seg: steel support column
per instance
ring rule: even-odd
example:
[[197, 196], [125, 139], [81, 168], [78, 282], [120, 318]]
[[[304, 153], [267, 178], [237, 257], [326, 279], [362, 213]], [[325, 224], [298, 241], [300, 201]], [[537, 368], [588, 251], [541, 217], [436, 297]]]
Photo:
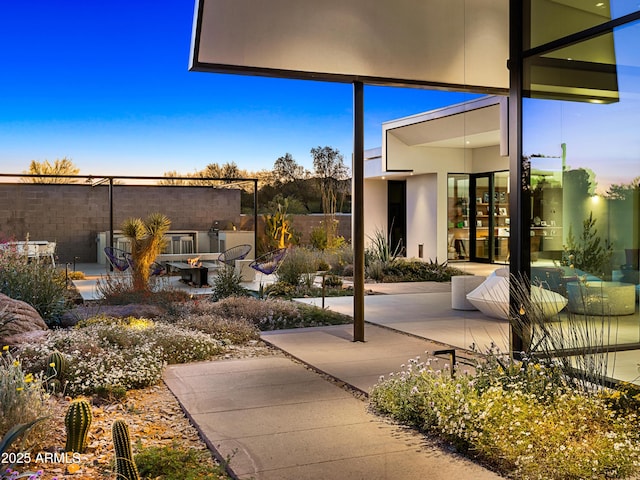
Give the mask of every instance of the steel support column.
[[365, 341], [364, 328], [364, 279], [365, 275], [364, 266], [364, 145], [364, 83], [355, 81], [353, 85], [353, 93], [354, 103], [353, 107], [354, 123], [354, 146], [352, 171], [353, 185], [352, 193], [353, 235], [352, 242], [354, 254], [354, 295], [353, 299], [354, 305], [354, 336], [353, 340], [361, 342]]
[[[530, 270], [530, 210], [531, 200], [529, 192], [530, 178], [530, 168], [527, 160], [523, 158], [522, 125], [523, 69], [524, 8], [522, 0], [510, 0], [510, 57], [508, 63], [510, 75], [509, 118], [510, 197], [510, 217], [511, 221], [510, 248], [510, 272], [513, 278], [528, 279]], [[512, 320], [510, 326], [510, 349], [512, 354], [517, 356], [522, 352], [527, 352], [530, 347], [530, 325], [525, 313], [524, 317], [519, 313], [520, 307], [511, 295], [510, 302], [510, 318], [522, 317], [521, 325], [516, 325]]]

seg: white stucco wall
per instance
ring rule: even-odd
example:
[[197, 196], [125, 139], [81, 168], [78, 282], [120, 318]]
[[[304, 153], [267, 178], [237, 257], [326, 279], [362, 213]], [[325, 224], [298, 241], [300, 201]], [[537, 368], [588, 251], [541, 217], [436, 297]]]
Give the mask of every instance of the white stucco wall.
[[498, 171], [509, 170], [509, 158], [507, 157], [500, 156], [500, 146], [493, 146], [475, 149], [472, 152], [472, 173], [478, 173]]
[[387, 219], [387, 181], [378, 179], [365, 179], [364, 186], [364, 194], [365, 216], [364, 223], [365, 245], [366, 247], [370, 242], [369, 238], [374, 236], [376, 230], [380, 230], [384, 232], [388, 232]]
[[[387, 223], [387, 180], [407, 180], [407, 228], [406, 249], [407, 257], [418, 257], [419, 245], [423, 244], [423, 260], [447, 260], [448, 186], [448, 175], [455, 173], [482, 173], [509, 170], [508, 149], [497, 140], [495, 145], [476, 148], [463, 147], [467, 142], [455, 143], [450, 146], [427, 146], [421, 142], [420, 131], [407, 132], [405, 127], [429, 123], [429, 113], [416, 116], [389, 122], [383, 125], [382, 148], [378, 151], [371, 151], [366, 171], [365, 192], [365, 233], [370, 236], [376, 229], [382, 229]], [[463, 136], [464, 132], [457, 134], [442, 127], [433, 134], [444, 137], [449, 134], [453, 137]], [[499, 99], [501, 108], [499, 113], [506, 118], [506, 99]], [[475, 120], [474, 129], [481, 129], [482, 121]], [[501, 119], [492, 121], [504, 128], [505, 122]], [[490, 121], [486, 128], [497, 128]], [[404, 140], [413, 140], [414, 144], [408, 145]], [[487, 99], [480, 99], [479, 103], [487, 103]], [[465, 123], [463, 127], [476, 131]]]
[[408, 146], [391, 133], [386, 136], [386, 161], [388, 169], [409, 170], [413, 170], [414, 175], [424, 173], [449, 172], [464, 172], [471, 168], [472, 152], [467, 150], [455, 148], [421, 147]]
[[408, 258], [418, 257], [418, 244], [423, 244], [423, 260], [434, 259], [438, 257], [438, 240], [437, 229], [430, 226], [437, 224], [438, 218], [438, 203], [437, 174], [428, 174], [426, 175], [412, 176], [407, 179], [407, 240], [406, 249]]

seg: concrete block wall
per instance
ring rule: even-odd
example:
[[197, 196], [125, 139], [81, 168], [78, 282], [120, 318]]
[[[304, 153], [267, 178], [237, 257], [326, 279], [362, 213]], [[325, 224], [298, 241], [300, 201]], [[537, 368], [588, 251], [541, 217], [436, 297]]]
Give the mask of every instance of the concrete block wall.
[[[56, 253], [60, 262], [97, 262], [96, 240], [98, 232], [109, 231], [109, 189], [107, 185], [94, 187], [84, 184], [18, 184], [0, 183], [0, 241], [13, 240], [24, 240], [28, 234], [30, 240], [45, 240], [58, 242]], [[209, 230], [214, 219], [234, 219], [240, 216], [240, 191], [232, 189], [215, 189], [210, 187], [113, 185], [113, 200], [114, 230], [118, 230], [124, 220], [130, 217], [145, 217], [152, 212], [161, 212], [172, 220], [172, 229]]]

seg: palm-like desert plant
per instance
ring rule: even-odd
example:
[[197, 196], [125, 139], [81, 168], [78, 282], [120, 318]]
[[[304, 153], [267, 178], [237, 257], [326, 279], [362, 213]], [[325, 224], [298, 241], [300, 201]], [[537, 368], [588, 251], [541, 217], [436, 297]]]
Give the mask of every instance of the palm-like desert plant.
[[137, 218], [129, 218], [123, 223], [121, 228], [124, 235], [131, 240], [131, 252], [134, 290], [145, 290], [149, 288], [149, 284], [150, 268], [158, 254], [160, 254], [166, 245], [166, 241], [163, 236], [168, 232], [171, 225], [170, 219], [162, 213], [152, 213], [144, 220]]

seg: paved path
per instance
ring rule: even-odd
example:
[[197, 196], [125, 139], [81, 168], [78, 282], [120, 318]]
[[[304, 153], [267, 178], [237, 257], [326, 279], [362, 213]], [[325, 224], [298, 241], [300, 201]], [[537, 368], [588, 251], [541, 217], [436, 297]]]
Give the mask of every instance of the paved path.
[[[403, 480], [498, 479], [497, 475], [465, 459], [444, 450], [412, 431], [398, 427], [369, 412], [363, 396], [285, 356], [274, 356], [169, 366], [165, 374], [165, 381], [213, 448], [224, 458], [229, 457], [231, 470], [239, 479], [272, 480], [357, 480]], [[280, 331], [265, 333], [264, 339], [347, 384], [366, 392], [383, 375], [399, 370], [401, 364], [418, 355], [424, 357], [440, 345], [380, 327], [367, 326], [368, 340], [364, 343], [352, 343], [351, 325]]]

